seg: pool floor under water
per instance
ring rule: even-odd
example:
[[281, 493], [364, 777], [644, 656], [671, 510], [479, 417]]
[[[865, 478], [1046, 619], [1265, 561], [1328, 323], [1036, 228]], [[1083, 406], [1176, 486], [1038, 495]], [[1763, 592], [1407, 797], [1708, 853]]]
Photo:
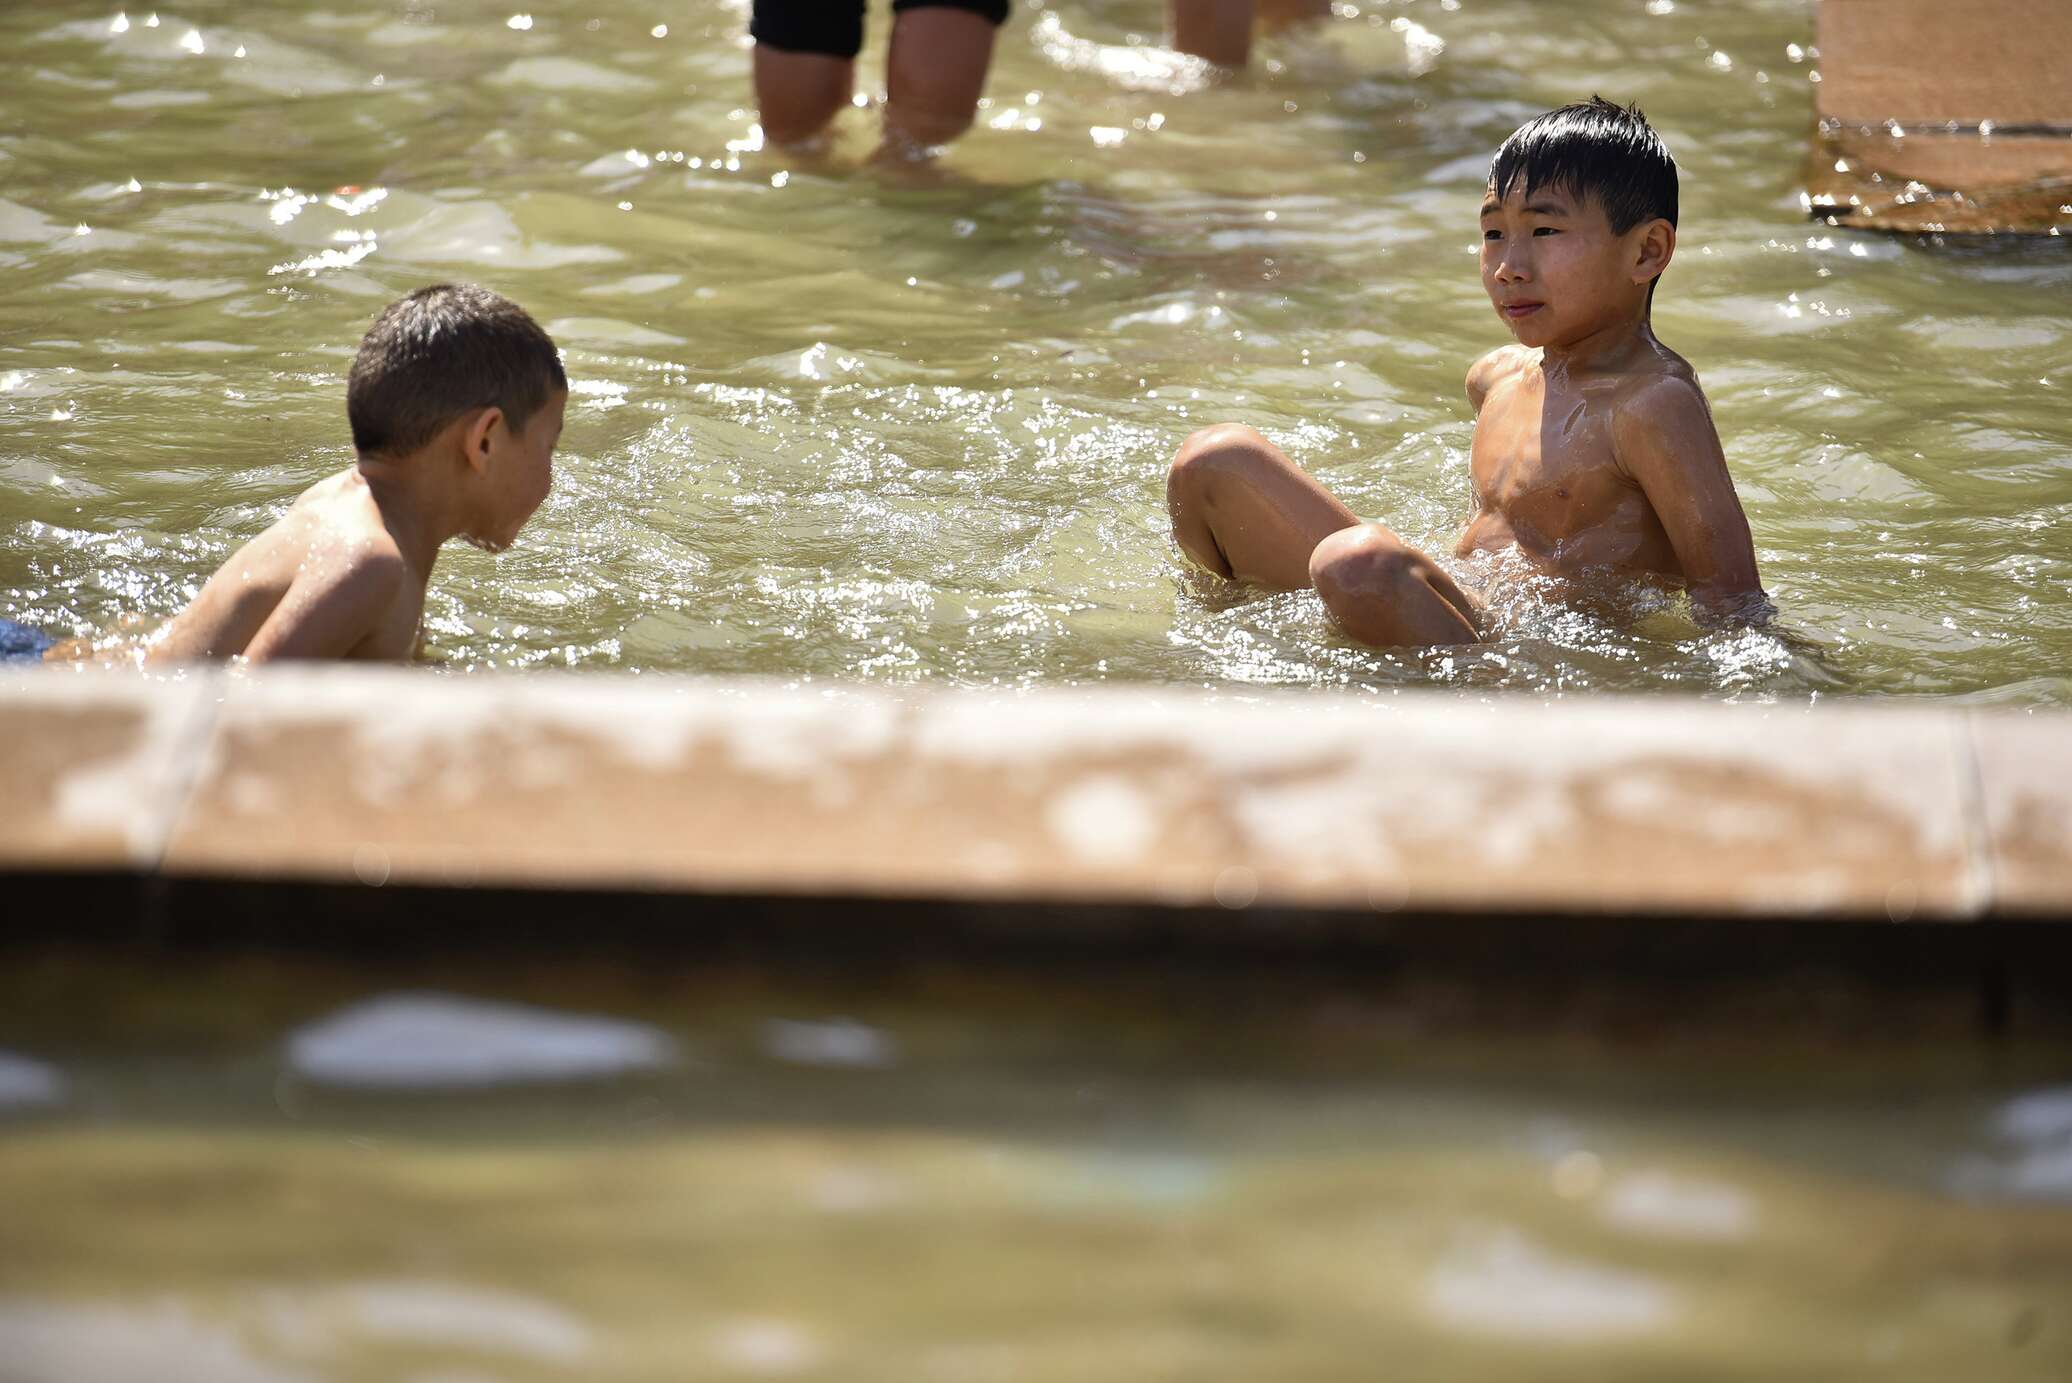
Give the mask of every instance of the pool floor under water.
[[1479, 1034], [1377, 999], [1357, 973], [1294, 987], [1265, 978], [1092, 973], [1037, 983], [940, 971], [888, 977], [575, 962], [374, 965], [229, 956], [169, 962], [72, 952], [21, 957], [0, 980], [0, 1373], [8, 1383], [785, 1378], [836, 1380], [1519, 1378], [2061, 1379], [2072, 1359], [2072, 1053], [2048, 1043], [1985, 1044], [1929, 1025], [1913, 1037]]

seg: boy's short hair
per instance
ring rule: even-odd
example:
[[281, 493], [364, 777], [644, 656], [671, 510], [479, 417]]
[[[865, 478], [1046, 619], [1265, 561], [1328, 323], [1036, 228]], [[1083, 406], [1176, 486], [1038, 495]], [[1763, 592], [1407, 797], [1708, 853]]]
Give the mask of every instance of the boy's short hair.
[[348, 379], [347, 406], [355, 450], [363, 455], [403, 456], [426, 445], [453, 420], [474, 408], [499, 407], [513, 430], [521, 430], [554, 391], [567, 389], [566, 376], [552, 339], [521, 307], [500, 295], [474, 285], [441, 284], [424, 287], [388, 305], [377, 318], [361, 342]]
[[1491, 165], [1490, 182], [1499, 199], [1508, 197], [1515, 184], [1527, 193], [1539, 186], [1559, 187], [1579, 197], [1594, 197], [1603, 208], [1614, 234], [1622, 234], [1644, 221], [1660, 218], [1675, 224], [1678, 216], [1678, 178], [1676, 166], [1660, 137], [1636, 105], [1622, 107], [1595, 95], [1587, 102], [1572, 103], [1537, 117], [1513, 131], [1498, 150]]

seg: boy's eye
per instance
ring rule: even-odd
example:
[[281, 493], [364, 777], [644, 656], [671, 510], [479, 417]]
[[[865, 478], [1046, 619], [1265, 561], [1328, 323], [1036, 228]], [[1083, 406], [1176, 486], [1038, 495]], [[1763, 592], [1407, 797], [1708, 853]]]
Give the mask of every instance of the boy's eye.
[[1533, 234], [1536, 236], [1548, 236], [1559, 233], [1558, 228], [1547, 226], [1534, 227]]
[[1501, 231], [1494, 229], [1486, 229], [1483, 233], [1485, 241], [1494, 241], [1501, 240], [1502, 236]]

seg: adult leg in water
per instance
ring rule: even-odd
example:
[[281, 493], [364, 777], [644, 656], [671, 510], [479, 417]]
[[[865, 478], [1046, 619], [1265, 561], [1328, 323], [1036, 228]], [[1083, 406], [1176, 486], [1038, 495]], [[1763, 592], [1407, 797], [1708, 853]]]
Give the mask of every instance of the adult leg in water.
[[799, 145], [817, 138], [852, 97], [854, 58], [862, 42], [863, 8], [861, 0], [755, 0], [750, 29], [754, 38], [753, 75], [761, 125], [767, 141], [779, 145]]
[[1329, 16], [1331, 0], [1170, 0], [1173, 48], [1224, 67], [1241, 68], [1247, 63], [1255, 24], [1269, 30]]
[[963, 134], [972, 124], [990, 64], [997, 25], [989, 16], [974, 9], [944, 5], [917, 5], [897, 11], [888, 61], [884, 138], [879, 157], [921, 157]]
[[1170, 0], [1172, 44], [1177, 51], [1195, 56], [1223, 67], [1240, 68], [1248, 61], [1254, 19], [1253, 0]]

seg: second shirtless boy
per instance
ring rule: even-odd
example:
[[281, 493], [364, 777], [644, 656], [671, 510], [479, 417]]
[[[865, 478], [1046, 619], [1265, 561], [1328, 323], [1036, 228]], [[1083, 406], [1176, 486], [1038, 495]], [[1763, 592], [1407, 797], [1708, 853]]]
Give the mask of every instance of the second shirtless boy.
[[[1599, 572], [1656, 577], [1683, 584], [1700, 615], [1747, 618], [1766, 610], [1749, 531], [1703, 394], [1691, 366], [1655, 338], [1648, 320], [1654, 286], [1676, 247], [1677, 171], [1659, 137], [1638, 112], [1595, 98], [1542, 115], [1514, 132], [1497, 152], [1481, 212], [1481, 275], [1491, 302], [1518, 342], [1484, 355], [1467, 373], [1467, 393], [1477, 412], [1470, 464], [1476, 508], [1455, 545], [1457, 555], [1516, 546], [1537, 569], [1564, 578]], [[1327, 610], [1352, 638], [1377, 647], [1475, 643], [1483, 630], [1482, 606], [1431, 559], [1379, 523], [1366, 523], [1252, 428], [1228, 424], [1194, 432], [1172, 462], [1167, 489], [1176, 540], [1189, 557], [1221, 575], [1283, 590], [1315, 586]]]
[[439, 549], [455, 536], [495, 552], [508, 546], [548, 493], [567, 397], [567, 379], [554, 343], [521, 307], [471, 284], [421, 288], [385, 308], [361, 343], [350, 373], [346, 400], [357, 464], [303, 492], [283, 517], [236, 552], [144, 650], [149, 664], [240, 657], [250, 662], [311, 658], [406, 660], [416, 651], [428, 583]]

